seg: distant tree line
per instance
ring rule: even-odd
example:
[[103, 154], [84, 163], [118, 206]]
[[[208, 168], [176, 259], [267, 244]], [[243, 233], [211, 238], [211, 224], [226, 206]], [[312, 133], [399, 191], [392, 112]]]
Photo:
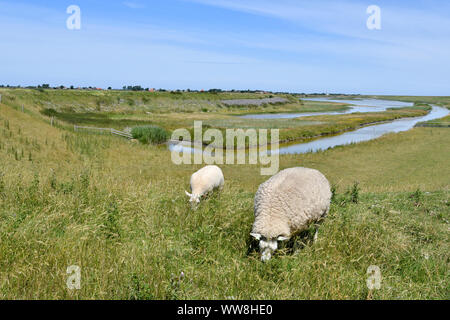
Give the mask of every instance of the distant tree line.
[[147, 91], [150, 89], [147, 88], [145, 89], [139, 85], [135, 85], [137, 86], [123, 86], [123, 90], [134, 91], [145, 91], [143, 90]]
[[[233, 89], [229, 90], [225, 90], [217, 88], [212, 88], [208, 90], [184, 89], [170, 90], [161, 88], [159, 89], [155, 89], [145, 88], [139, 85], [126, 85], [122, 87], [122, 91], [140, 91], [163, 92], [169, 92], [173, 94], [181, 94], [182, 92], [203, 93], [207, 93], [214, 94], [230, 92], [233, 93], [242, 93], [265, 94], [289, 94], [301, 96], [326, 96], [324, 95], [333, 96], [359, 96], [359, 94], [331, 93], [303, 93], [274, 91], [260, 90], [239, 90]], [[42, 91], [45, 89], [53, 89], [76, 90], [103, 90], [102, 88], [89, 86], [87, 87], [75, 87], [72, 85], [68, 87], [63, 85], [51, 87], [48, 83], [44, 83], [36, 86], [30, 86], [22, 87], [19, 85], [15, 86], [11, 85], [0, 85], [0, 88], [19, 88], [36, 89]], [[110, 85], [106, 90], [114, 90]]]

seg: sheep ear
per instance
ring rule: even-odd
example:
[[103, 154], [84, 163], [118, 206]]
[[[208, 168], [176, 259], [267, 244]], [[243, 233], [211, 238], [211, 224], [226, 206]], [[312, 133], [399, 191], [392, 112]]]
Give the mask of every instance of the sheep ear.
[[185, 190], [185, 194], [189, 197], [193, 196], [192, 195], [186, 191]]
[[249, 234], [257, 240], [260, 240], [261, 238], [261, 234], [253, 233], [251, 233]]
[[279, 241], [284, 241], [289, 240], [289, 237], [281, 236], [280, 236], [276, 239]]

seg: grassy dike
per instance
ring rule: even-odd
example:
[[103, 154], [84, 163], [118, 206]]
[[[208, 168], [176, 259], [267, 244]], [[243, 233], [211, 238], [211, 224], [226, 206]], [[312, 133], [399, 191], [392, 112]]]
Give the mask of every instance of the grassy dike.
[[[166, 148], [133, 144], [116, 137], [93, 135], [52, 127], [32, 104], [22, 112], [9, 104], [0, 104], [0, 299], [223, 299], [229, 297], [240, 299], [419, 299], [449, 299], [449, 270], [449, 166], [450, 132], [445, 128], [416, 128], [407, 132], [387, 135], [379, 139], [311, 154], [280, 156], [280, 169], [295, 166], [305, 166], [321, 170], [336, 188], [337, 193], [329, 216], [320, 229], [318, 242], [304, 246], [293, 254], [286, 248], [267, 264], [262, 264], [253, 250], [248, 236], [253, 220], [253, 198], [258, 185], [269, 177], [260, 176], [258, 166], [242, 165], [223, 165], [226, 182], [223, 192], [204, 201], [197, 211], [191, 211], [183, 191], [189, 187], [189, 176], [200, 166], [174, 165]], [[66, 267], [77, 264], [82, 270], [82, 290], [72, 292], [66, 288]], [[366, 285], [366, 270], [371, 265], [378, 265], [383, 273], [381, 290], [369, 292]], [[299, 248], [306, 239], [297, 238], [294, 245]], [[186, 276], [179, 280], [181, 271]]]

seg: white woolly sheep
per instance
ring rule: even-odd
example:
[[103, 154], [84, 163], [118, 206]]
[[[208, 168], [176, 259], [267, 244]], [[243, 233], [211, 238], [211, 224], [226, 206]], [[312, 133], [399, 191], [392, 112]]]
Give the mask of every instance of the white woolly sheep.
[[190, 181], [190, 185], [192, 194], [185, 191], [186, 195], [190, 197], [190, 204], [197, 204], [200, 202], [200, 198], [210, 192], [217, 188], [222, 189], [224, 185], [224, 177], [222, 171], [218, 166], [212, 165], [208, 165], [199, 170], [192, 175]]
[[271, 258], [272, 254], [278, 247], [277, 241], [281, 241], [288, 240], [291, 236], [307, 229], [310, 223], [318, 221], [328, 213], [330, 206], [331, 195], [330, 184], [323, 174], [314, 169], [299, 167], [294, 167], [281, 171], [259, 186], [254, 201], [254, 209], [255, 219], [251, 234], [254, 238], [258, 240], [261, 253], [261, 261], [267, 261]]

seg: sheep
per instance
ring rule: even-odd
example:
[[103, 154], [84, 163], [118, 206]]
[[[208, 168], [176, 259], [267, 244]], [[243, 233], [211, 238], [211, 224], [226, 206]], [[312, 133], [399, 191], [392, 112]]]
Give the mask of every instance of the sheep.
[[186, 191], [185, 190], [186, 195], [190, 197], [190, 202], [192, 205], [200, 203], [200, 198], [210, 192], [217, 188], [222, 189], [224, 185], [224, 177], [222, 171], [218, 166], [212, 165], [208, 165], [199, 170], [192, 175], [190, 181], [190, 185], [192, 194]]
[[[277, 241], [283, 241], [288, 240], [294, 235], [307, 229], [310, 223], [319, 221], [328, 214], [332, 195], [329, 182], [322, 173], [314, 169], [299, 167], [286, 169], [281, 171], [259, 186], [254, 201], [254, 210], [255, 220], [250, 235], [259, 241], [259, 246], [261, 254], [261, 260], [265, 262], [271, 259], [272, 254], [278, 247]], [[317, 239], [317, 232], [314, 238]]]

